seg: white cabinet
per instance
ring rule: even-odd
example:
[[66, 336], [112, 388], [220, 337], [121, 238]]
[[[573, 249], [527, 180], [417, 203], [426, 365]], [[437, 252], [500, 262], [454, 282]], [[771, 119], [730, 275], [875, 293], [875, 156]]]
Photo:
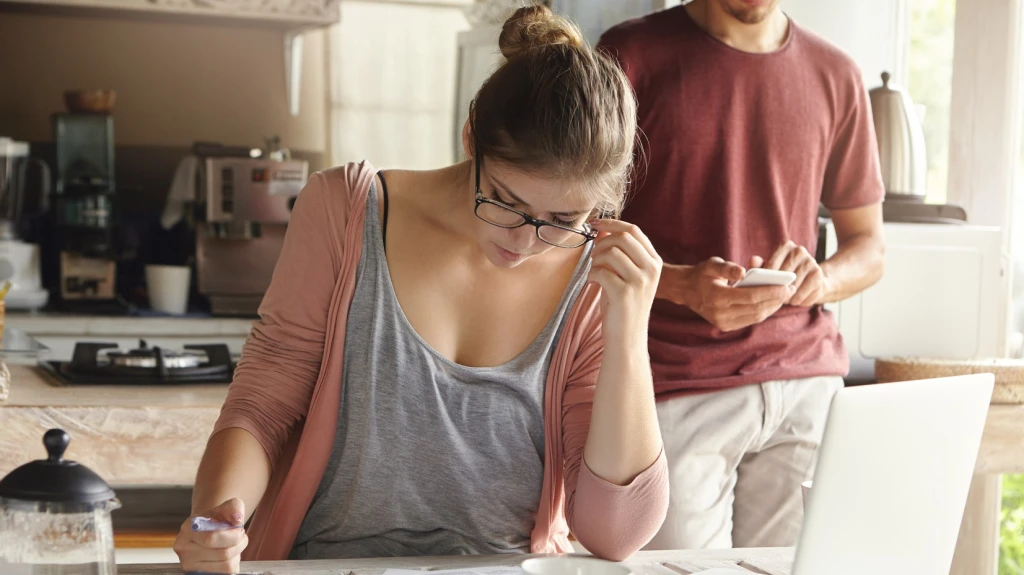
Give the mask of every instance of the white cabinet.
[[[1008, 276], [1002, 255], [1000, 230], [994, 227], [889, 223], [885, 225], [886, 247], [886, 270], [880, 282], [859, 295], [827, 307], [833, 310], [851, 359], [850, 380], [872, 379], [875, 359], [890, 357], [921, 357], [959, 359], [1003, 357], [1006, 353]], [[830, 234], [826, 249], [828, 256], [835, 251], [834, 235]]]

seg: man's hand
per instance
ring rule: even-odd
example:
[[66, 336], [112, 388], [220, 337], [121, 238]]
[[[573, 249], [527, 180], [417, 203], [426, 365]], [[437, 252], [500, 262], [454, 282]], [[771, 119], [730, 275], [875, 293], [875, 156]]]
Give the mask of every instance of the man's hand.
[[[791, 241], [787, 241], [776, 249], [770, 258], [763, 265], [764, 269], [769, 269], [794, 272], [797, 276], [792, 285], [794, 291], [792, 297], [785, 303], [794, 306], [810, 307], [823, 302], [832, 289], [831, 280], [819, 265], [813, 256], [802, 246], [798, 245]], [[755, 257], [751, 263], [755, 264], [760, 258]]]
[[780, 309], [793, 296], [793, 288], [775, 286], [736, 288], [730, 285], [744, 276], [746, 270], [741, 265], [718, 258], [712, 258], [694, 266], [664, 265], [657, 296], [688, 307], [722, 331], [732, 331], [760, 323]]

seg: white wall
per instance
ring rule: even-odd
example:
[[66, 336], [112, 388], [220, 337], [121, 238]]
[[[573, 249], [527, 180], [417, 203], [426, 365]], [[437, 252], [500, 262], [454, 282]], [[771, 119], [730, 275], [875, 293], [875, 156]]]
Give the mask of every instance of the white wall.
[[[903, 34], [907, 0], [861, 0], [841, 2], [837, 0], [781, 0], [781, 6], [785, 12], [800, 24], [831, 41], [852, 56], [861, 68], [868, 88], [881, 84], [880, 75], [883, 70], [889, 71], [897, 82], [904, 84], [904, 65]], [[552, 6], [576, 19], [590, 40], [595, 41], [600, 32], [623, 20], [653, 10], [677, 5], [680, 0], [552, 0]]]
[[[596, 44], [601, 34], [608, 29], [621, 22], [644, 15], [665, 6], [664, 0], [552, 0], [551, 5], [555, 11], [570, 16], [581, 29], [586, 37], [592, 44]], [[678, 4], [677, 1], [670, 4]]]
[[905, 70], [903, 45], [904, 31], [905, 0], [858, 0], [850, 2], [841, 2], [834, 0], [781, 0], [781, 8], [799, 24], [822, 36], [847, 52], [861, 67], [868, 90], [881, 84], [880, 75], [882, 71], [889, 71], [897, 82], [905, 85]]
[[391, 0], [342, 0], [340, 23], [329, 30], [331, 160], [336, 164], [368, 159], [378, 168], [426, 169], [442, 167], [452, 162], [456, 83], [456, 36], [469, 26], [464, 13], [469, 0], [435, 0], [427, 1]]

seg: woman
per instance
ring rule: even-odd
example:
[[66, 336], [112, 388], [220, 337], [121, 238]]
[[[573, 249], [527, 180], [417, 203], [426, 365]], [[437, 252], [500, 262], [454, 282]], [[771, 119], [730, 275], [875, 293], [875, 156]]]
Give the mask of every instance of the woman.
[[462, 137], [468, 161], [432, 172], [376, 171], [365, 162], [315, 174], [297, 200], [278, 265], [197, 475], [192, 512], [238, 525], [257, 507], [249, 527], [194, 534], [186, 521], [174, 546], [185, 570], [234, 572], [240, 557], [251, 560], [570, 551], [568, 530], [594, 554], [621, 560], [648, 542], [664, 520], [668, 490], [647, 351], [646, 324], [662, 265], [646, 237], [634, 226], [597, 216], [619, 213], [633, 152], [635, 103], [626, 78], [612, 61], [587, 47], [575, 27], [540, 5], [519, 9], [504, 25], [499, 44], [507, 60], [479, 91]]

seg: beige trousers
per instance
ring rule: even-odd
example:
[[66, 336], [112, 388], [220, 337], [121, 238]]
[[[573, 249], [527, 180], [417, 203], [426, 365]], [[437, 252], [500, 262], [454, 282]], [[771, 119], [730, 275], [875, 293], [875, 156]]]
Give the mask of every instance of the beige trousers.
[[841, 377], [818, 377], [798, 380], [775, 381], [705, 394], [674, 398], [658, 404], [658, 413], [669, 469], [671, 491], [668, 515], [660, 531], [646, 549], [677, 549], [792, 546], [797, 543], [803, 512], [800, 484], [812, 477], [829, 405], [833, 394], [844, 385]]

